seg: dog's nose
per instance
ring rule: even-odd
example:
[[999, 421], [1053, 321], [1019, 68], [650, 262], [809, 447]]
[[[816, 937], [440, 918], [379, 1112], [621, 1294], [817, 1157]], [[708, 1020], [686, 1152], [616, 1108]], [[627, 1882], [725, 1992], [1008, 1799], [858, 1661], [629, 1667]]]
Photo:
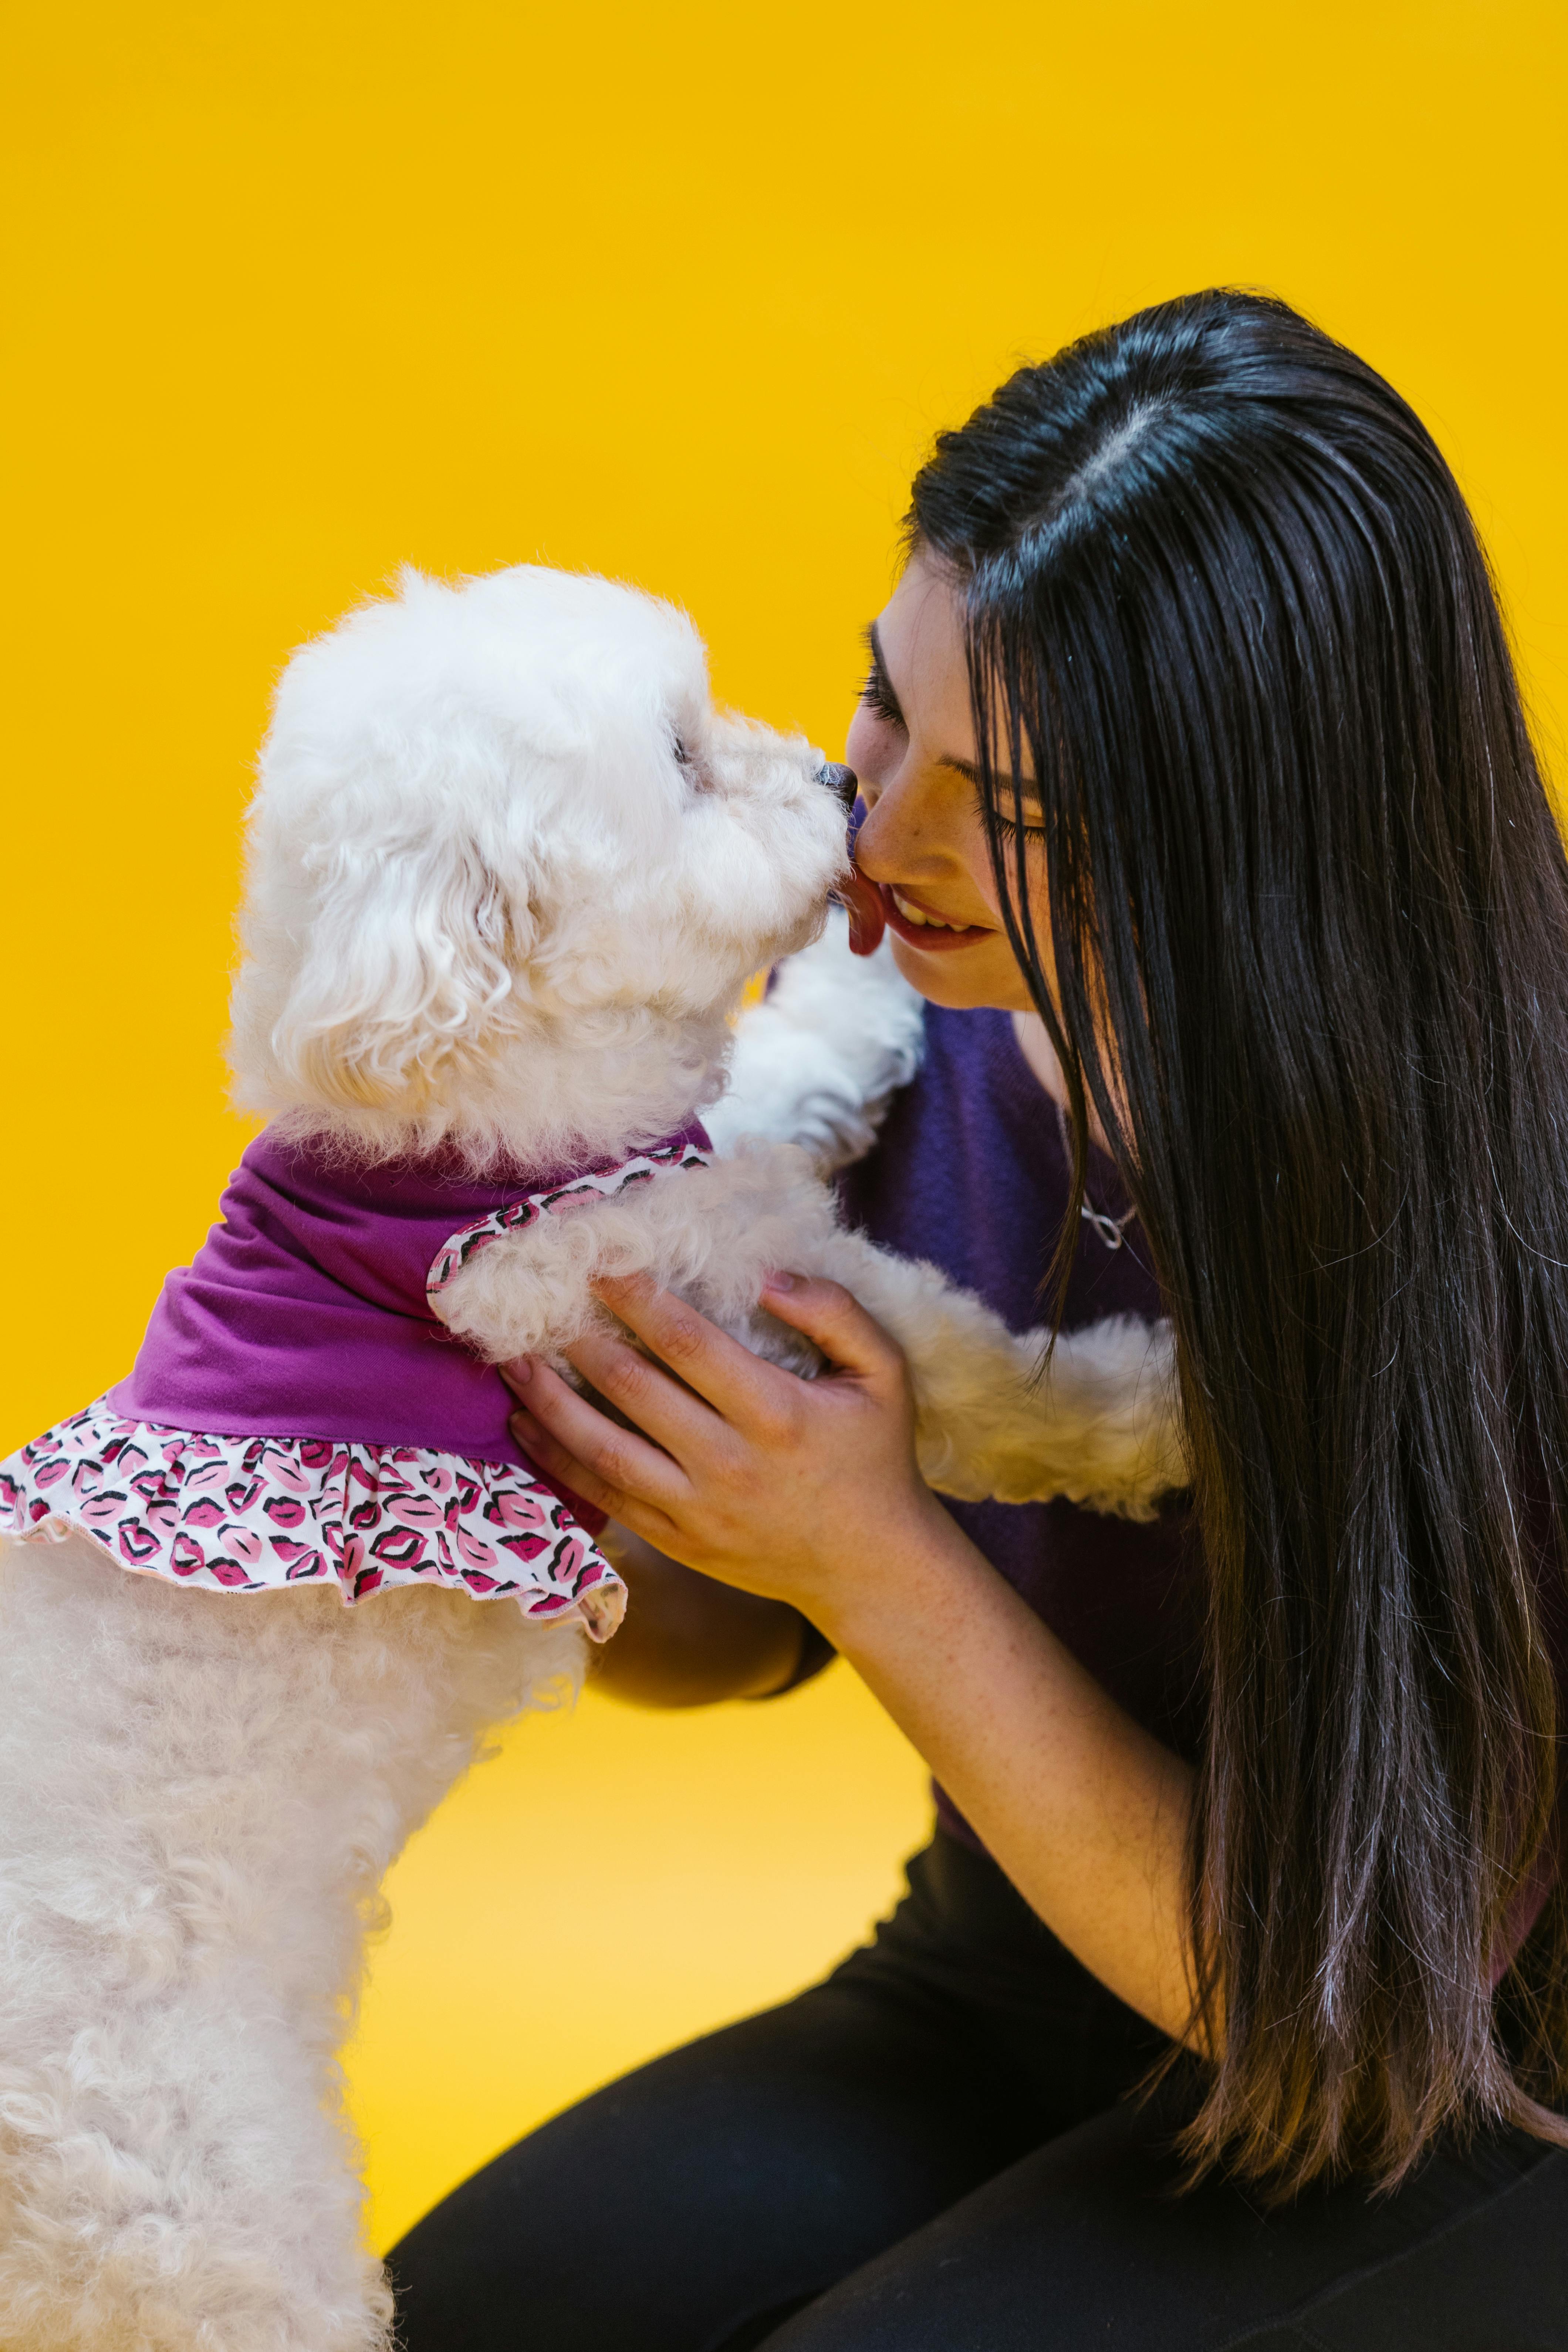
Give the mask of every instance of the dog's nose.
[[853, 810], [858, 789], [858, 777], [852, 769], [842, 764], [827, 763], [819, 771], [817, 781], [836, 794], [847, 814]]

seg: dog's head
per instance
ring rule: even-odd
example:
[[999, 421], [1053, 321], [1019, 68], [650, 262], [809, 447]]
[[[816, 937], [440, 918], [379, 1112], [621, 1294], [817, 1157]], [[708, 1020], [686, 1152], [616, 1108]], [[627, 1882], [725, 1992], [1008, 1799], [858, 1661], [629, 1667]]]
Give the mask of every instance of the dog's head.
[[686, 616], [650, 597], [600, 579], [521, 566], [452, 587], [405, 571], [395, 598], [370, 604], [293, 656], [281, 678], [254, 807], [233, 1052], [241, 1098], [258, 1108], [300, 1111], [353, 1129], [410, 1122], [425, 1136], [498, 1127], [481, 1101], [497, 1087], [515, 1105], [530, 1052], [591, 1054], [598, 1039], [643, 1034], [648, 1055], [686, 1024], [710, 1025], [731, 1006], [750, 973], [816, 935], [830, 886], [845, 872], [845, 811], [810, 747], [712, 709], [702, 645]]

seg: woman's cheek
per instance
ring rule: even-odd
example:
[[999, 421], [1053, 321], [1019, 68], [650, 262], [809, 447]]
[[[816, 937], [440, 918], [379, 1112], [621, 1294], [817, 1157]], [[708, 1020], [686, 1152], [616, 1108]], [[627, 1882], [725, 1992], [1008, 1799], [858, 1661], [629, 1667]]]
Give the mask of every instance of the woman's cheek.
[[902, 740], [862, 704], [858, 705], [845, 740], [845, 760], [863, 786], [868, 785], [874, 793], [880, 790], [889, 776], [895, 772], [901, 754]]

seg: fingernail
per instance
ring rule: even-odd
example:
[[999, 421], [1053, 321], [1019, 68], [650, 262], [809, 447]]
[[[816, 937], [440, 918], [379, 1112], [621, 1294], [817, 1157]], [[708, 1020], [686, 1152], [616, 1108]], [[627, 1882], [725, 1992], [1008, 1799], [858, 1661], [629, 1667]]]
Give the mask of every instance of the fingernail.
[[526, 1385], [531, 1379], [533, 1368], [531, 1359], [522, 1358], [500, 1368], [503, 1379], [515, 1390]]
[[786, 1292], [795, 1287], [797, 1278], [791, 1271], [770, 1272], [765, 1278], [763, 1288]]

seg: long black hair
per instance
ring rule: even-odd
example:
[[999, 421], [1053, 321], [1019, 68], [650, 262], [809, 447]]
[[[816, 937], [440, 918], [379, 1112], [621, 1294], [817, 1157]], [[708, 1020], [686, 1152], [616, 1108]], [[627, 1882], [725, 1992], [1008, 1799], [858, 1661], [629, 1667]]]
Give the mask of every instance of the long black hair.
[[1552, 1868], [1568, 1467], [1568, 866], [1532, 749], [1490, 574], [1461, 493], [1428, 432], [1373, 370], [1278, 300], [1221, 289], [1158, 305], [1019, 373], [935, 451], [915, 481], [909, 540], [963, 595], [984, 815], [1011, 939], [1068, 1077], [1081, 1197], [1086, 1097], [1097, 1109], [1141, 1218], [1173, 1320], [1209, 1588], [1207, 1740], [1192, 1826], [1193, 2033], [1215, 2053], [1189, 2148], [1285, 2190], [1339, 2168], [1396, 2180], [1438, 2132], [1506, 2121], [1568, 2143], [1552, 2102], [1564, 2089], [1563, 1904], [1555, 1895], [1493, 2002], [1517, 1919]]

